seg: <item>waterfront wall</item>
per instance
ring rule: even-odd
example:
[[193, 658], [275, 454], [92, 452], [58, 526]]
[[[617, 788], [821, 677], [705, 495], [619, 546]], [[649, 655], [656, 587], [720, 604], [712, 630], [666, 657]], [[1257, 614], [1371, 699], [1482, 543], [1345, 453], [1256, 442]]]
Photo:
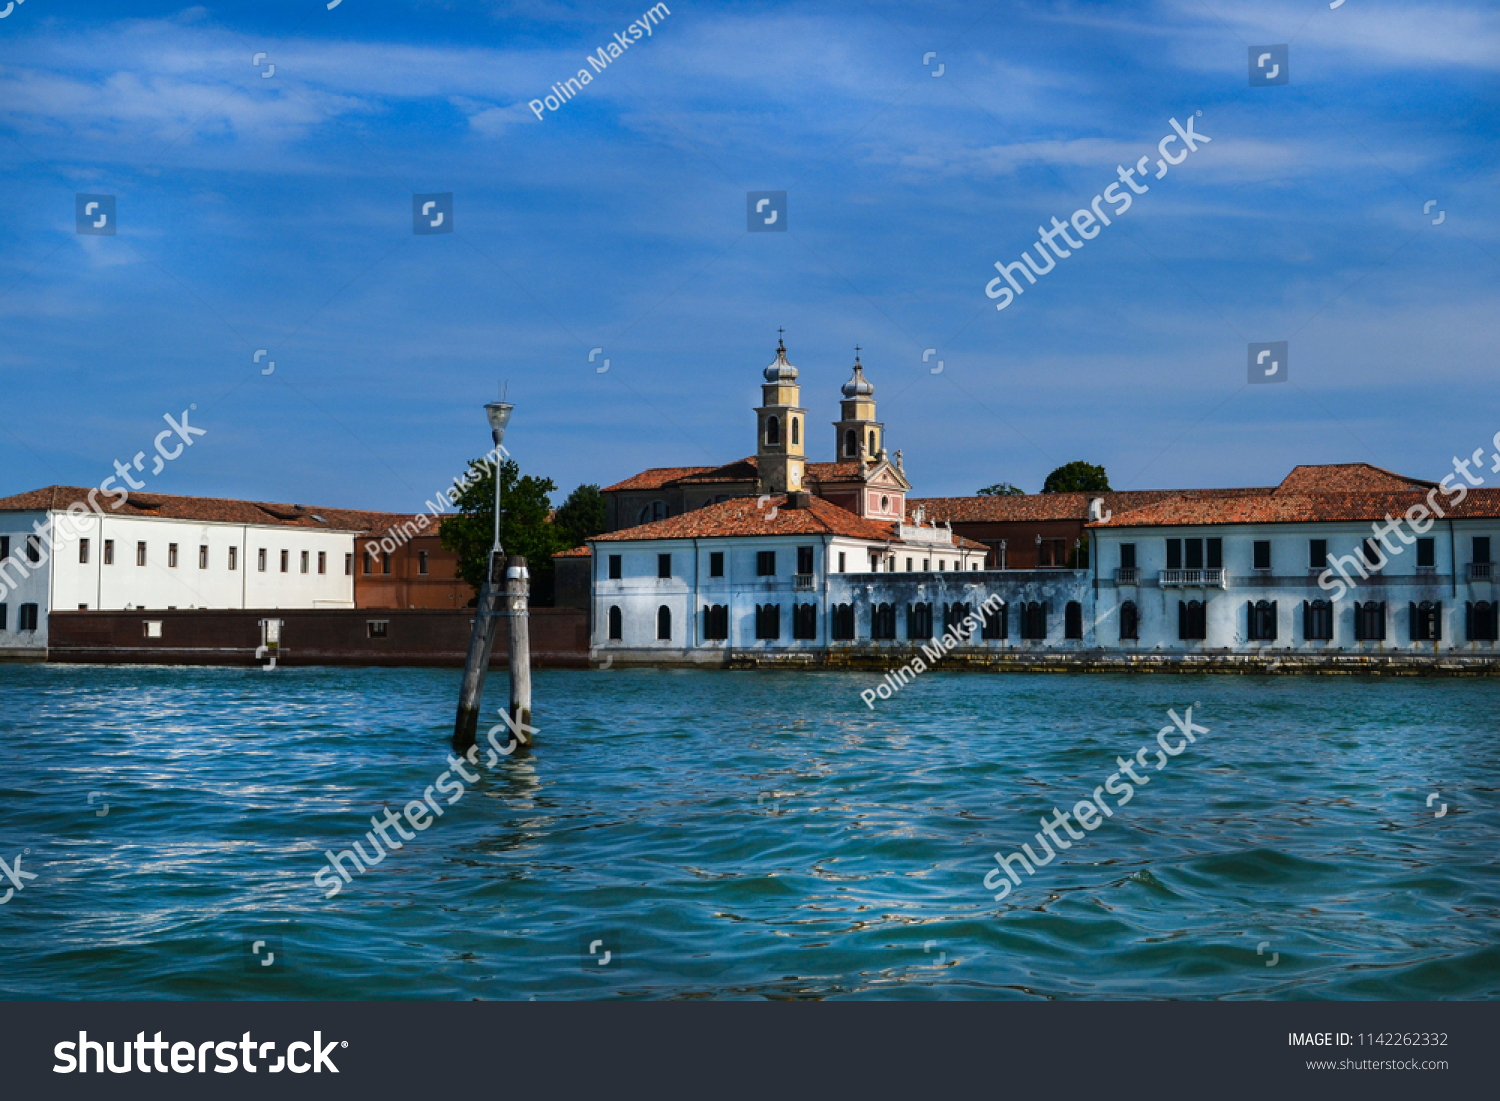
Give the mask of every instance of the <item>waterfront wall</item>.
[[[255, 653], [261, 642], [261, 619], [282, 620], [278, 665], [464, 666], [474, 610], [346, 609], [269, 609], [263, 610], [84, 611], [52, 612], [46, 661], [68, 663], [226, 665], [264, 665], [268, 659]], [[537, 667], [585, 667], [588, 660], [587, 613], [573, 609], [532, 608], [530, 613], [531, 659]], [[499, 668], [508, 664], [506, 631], [499, 631], [490, 666]]]

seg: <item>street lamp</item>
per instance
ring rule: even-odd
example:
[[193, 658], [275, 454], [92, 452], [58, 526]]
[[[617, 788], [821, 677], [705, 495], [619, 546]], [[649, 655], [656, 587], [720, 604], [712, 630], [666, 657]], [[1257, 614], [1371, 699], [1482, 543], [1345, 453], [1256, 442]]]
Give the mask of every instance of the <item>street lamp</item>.
[[[496, 449], [500, 449], [514, 406], [503, 401], [487, 403], [485, 407]], [[494, 539], [492, 549], [490, 574], [493, 578], [494, 557], [501, 552], [500, 525], [501, 462], [497, 455], [495, 475]]]

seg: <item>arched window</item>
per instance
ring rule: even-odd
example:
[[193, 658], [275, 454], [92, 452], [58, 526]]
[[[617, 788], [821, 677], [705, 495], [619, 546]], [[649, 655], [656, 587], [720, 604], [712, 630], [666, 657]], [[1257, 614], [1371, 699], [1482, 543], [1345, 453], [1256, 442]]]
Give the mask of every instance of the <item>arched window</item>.
[[869, 454], [872, 458], [878, 454], [876, 443], [876, 432], [872, 429], [869, 433], [869, 443], [868, 450]]
[[671, 640], [671, 612], [669, 606], [661, 605], [657, 614], [657, 639], [662, 640]]
[[1466, 611], [1467, 619], [1466, 638], [1471, 641], [1488, 641], [1492, 642], [1497, 640], [1497, 626], [1496, 605], [1486, 601], [1468, 604]]
[[857, 441], [857, 436], [855, 430], [848, 429], [845, 435], [845, 452], [847, 457], [854, 457], [857, 453], [858, 448]]
[[622, 640], [622, 615], [620, 607], [616, 605], [611, 605], [608, 610], [608, 639], [613, 640]]
[[1080, 601], [1069, 601], [1065, 607], [1065, 639], [1083, 639], [1082, 609]]
[[799, 445], [799, 422], [797, 418], [793, 417], [790, 422], [790, 443], [794, 445]]
[[765, 429], [765, 441], [768, 446], [780, 445], [780, 430], [779, 419], [775, 416], [768, 416], [766, 420]]
[[1120, 606], [1119, 621], [1119, 636], [1121, 640], [1138, 640], [1139, 634], [1139, 618], [1137, 606], [1131, 601], [1126, 601]]
[[657, 500], [652, 503], [651, 508], [651, 520], [659, 520], [665, 517], [666, 511], [664, 502]]

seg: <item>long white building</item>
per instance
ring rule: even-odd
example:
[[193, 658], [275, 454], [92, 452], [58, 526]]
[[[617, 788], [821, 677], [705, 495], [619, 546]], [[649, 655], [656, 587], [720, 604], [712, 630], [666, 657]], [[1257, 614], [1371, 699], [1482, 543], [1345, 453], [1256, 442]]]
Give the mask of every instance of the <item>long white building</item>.
[[53, 610], [102, 610], [354, 608], [354, 537], [371, 526], [371, 513], [281, 504], [135, 493], [125, 501], [93, 493], [98, 507], [90, 508], [88, 489], [53, 486], [0, 500], [0, 657], [36, 657], [46, 651], [48, 613]]

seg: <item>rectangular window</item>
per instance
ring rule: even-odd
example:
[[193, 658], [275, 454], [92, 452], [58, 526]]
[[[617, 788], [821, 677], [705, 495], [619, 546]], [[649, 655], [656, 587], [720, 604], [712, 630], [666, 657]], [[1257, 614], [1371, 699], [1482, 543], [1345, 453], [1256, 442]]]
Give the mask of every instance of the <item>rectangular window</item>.
[[80, 603], [78, 606], [78, 610], [88, 610], [88, 603]]
[[1331, 602], [1323, 600], [1304, 602], [1304, 638], [1308, 641], [1331, 641], [1333, 637], [1333, 618]]
[[111, 566], [114, 562], [114, 540], [104, 540], [104, 549], [103, 564]]
[[912, 572], [914, 567], [914, 559], [909, 556], [905, 560], [905, 568], [907, 572]]
[[[1466, 605], [1466, 638], [1471, 641], [1497, 641], [1497, 618], [1498, 607], [1490, 602], [1483, 601]], [[3, 616], [0, 616], [0, 629], [3, 629]]]
[[1385, 639], [1385, 602], [1372, 602], [1362, 604], [1356, 601], [1354, 605], [1355, 637], [1356, 641], [1377, 641]]
[[[797, 547], [797, 574], [808, 575], [814, 573], [814, 548], [810, 546]], [[908, 569], [910, 569], [910, 563], [908, 559]]]
[[1309, 568], [1321, 570], [1327, 566], [1328, 553], [1326, 539], [1309, 539]]
[[1417, 551], [1417, 559], [1416, 563], [1419, 568], [1435, 568], [1435, 539], [1430, 538], [1418, 538], [1416, 543]]
[[1166, 570], [1176, 570], [1182, 568], [1182, 540], [1178, 538], [1167, 538], [1166, 543]]
[[778, 640], [780, 636], [780, 606], [773, 604], [756, 605], [756, 639], [761, 640]]
[[704, 607], [704, 639], [711, 641], [722, 641], [728, 639], [728, 608], [724, 605], [710, 605]]
[[382, 639], [388, 637], [388, 627], [389, 621], [383, 620], [371, 620], [367, 622], [367, 637], [373, 639], [377, 638]]
[[143, 637], [150, 638], [162, 638], [162, 621], [143, 621]]
[[1379, 568], [1384, 559], [1380, 546], [1380, 542], [1377, 538], [1371, 537], [1365, 539], [1362, 544], [1362, 553], [1367, 564]]
[[279, 569], [281, 573], [285, 573], [289, 572], [289, 551], [284, 549], [279, 552]]
[[178, 565], [178, 544], [174, 543], [169, 543], [168, 554], [168, 564], [169, 568], [176, 568]]
[[1067, 553], [1067, 539], [1055, 538], [1053, 539], [1042, 539], [1038, 547], [1038, 567], [1043, 568], [1062, 567], [1066, 565]]
[[665, 554], [658, 554], [658, 579], [667, 579], [672, 577], [672, 557], [670, 553]]
[[40, 537], [36, 535], [29, 535], [26, 539], [26, 555], [29, 562], [34, 563], [39, 563], [41, 559], [41, 544]]
[[774, 576], [776, 572], [776, 551], [757, 551], [757, 576]]
[[1258, 570], [1269, 570], [1271, 566], [1271, 541], [1267, 539], [1256, 539], [1252, 559], [1252, 567]]
[[299, 558], [299, 572], [307, 575], [310, 571], [310, 552], [306, 551], [301, 551]]
[[326, 560], [327, 556], [326, 552], [320, 551], [318, 554], [318, 574], [322, 575], [326, 574], [326, 570], [327, 564]]
[[228, 549], [228, 568], [231, 572], [237, 570], [237, 546], [230, 546]]
[[209, 548], [206, 544], [199, 547], [198, 565], [200, 569], [207, 569], [209, 565]]
[[18, 631], [37, 631], [38, 619], [38, 605], [34, 603], [20, 604], [18, 623]]
[[710, 577], [724, 577], [724, 552], [711, 552], [709, 556], [709, 573]]
[[1490, 563], [1490, 537], [1474, 537], [1472, 541], [1472, 561], [1476, 563]]
[[259, 572], [265, 572], [267, 568], [267, 548], [259, 548], [257, 558], [257, 567]]
[[81, 538], [79, 544], [79, 562], [86, 565], [89, 561], [90, 540], [86, 538]]
[[386, 552], [382, 552], [381, 559], [381, 571], [383, 575], [390, 575], [392, 571], [392, 567], [391, 554]]
[[1132, 543], [1122, 543], [1119, 548], [1120, 554], [1120, 567], [1124, 569], [1132, 569], [1136, 568], [1136, 546]]
[[345, 553], [344, 558], [344, 572], [345, 576], [351, 576], [353, 572], [352, 566], [353, 554], [351, 553]]
[[1247, 602], [1247, 639], [1254, 641], [1275, 641], [1278, 635], [1277, 601], [1263, 601]]
[[1206, 539], [1206, 569], [1221, 569], [1223, 565], [1222, 558], [1222, 538], [1215, 537]]
[[140, 540], [137, 544], [137, 566], [144, 567], [147, 563], [147, 543]]
[[839, 552], [838, 557], [838, 572], [841, 573], [846, 572], [846, 552]]
[[[362, 566], [362, 573], [367, 576], [372, 574], [374, 553], [373, 549], [367, 547], [367, 552], [363, 559]], [[262, 561], [262, 569], [265, 567]]]
[[1203, 546], [1203, 539], [1184, 539], [1184, 557], [1186, 569], [1204, 569]]
[[621, 579], [622, 575], [622, 556], [617, 554], [608, 555], [608, 579], [615, 580]]
[[793, 622], [793, 639], [798, 640], [814, 640], [817, 636], [817, 605], [808, 603], [798, 603], [794, 605]]
[[1003, 640], [1008, 638], [1008, 605], [1002, 604], [998, 607], [990, 607], [985, 613], [982, 631], [982, 638], [986, 640]]
[[0, 603], [0, 630], [7, 630], [7, 621], [8, 605]]
[[835, 604], [830, 609], [830, 634], [832, 639], [838, 641], [852, 641], [855, 637], [855, 621], [853, 604]]
[[1441, 641], [1441, 617], [1442, 607], [1441, 602], [1434, 603], [1425, 601], [1419, 604], [1414, 602], [1409, 604], [1410, 629], [1409, 633], [1411, 641]]
[[887, 603], [872, 604], [871, 617], [871, 638], [875, 640], [894, 640], [896, 636], [896, 616], [895, 605]]
[[933, 608], [931, 602], [920, 602], [907, 605], [907, 614], [908, 640], [924, 640], [933, 638]]
[[1032, 601], [1020, 606], [1020, 635], [1023, 640], [1046, 640], [1048, 633], [1048, 623], [1049, 605], [1044, 602]]
[[428, 575], [429, 571], [428, 552], [424, 550], [418, 551], [418, 571], [419, 575]]
[[10, 536], [0, 536], [0, 561], [4, 561], [10, 557]]
[[1204, 603], [1199, 601], [1179, 601], [1179, 640], [1206, 640], [1206, 608]]
[[922, 561], [922, 571], [926, 572], [930, 571], [930, 559], [924, 558]]

